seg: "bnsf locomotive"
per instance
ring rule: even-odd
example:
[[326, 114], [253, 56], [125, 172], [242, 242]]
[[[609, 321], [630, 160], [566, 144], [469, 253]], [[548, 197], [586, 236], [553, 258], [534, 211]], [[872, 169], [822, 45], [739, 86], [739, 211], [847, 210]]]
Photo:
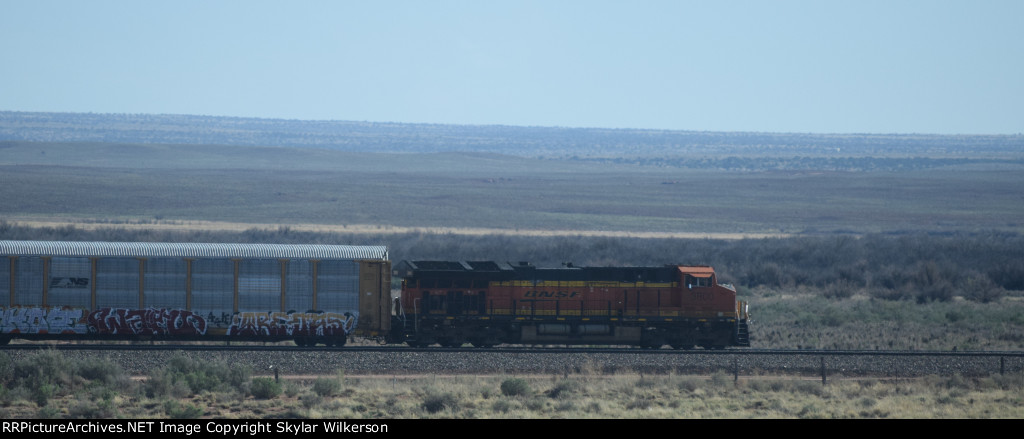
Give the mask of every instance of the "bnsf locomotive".
[[[690, 266], [540, 269], [524, 263], [409, 261], [398, 264], [392, 272], [385, 246], [0, 241], [0, 346], [16, 338], [35, 340], [55, 339], [198, 340], [293, 341], [300, 345], [343, 345], [355, 335], [417, 346], [471, 344], [483, 347], [506, 343], [545, 344], [615, 344], [655, 348], [667, 344], [676, 348], [748, 346], [746, 303], [738, 302], [733, 288], [719, 284], [711, 267]], [[392, 298], [391, 275], [404, 278], [400, 297]]]
[[718, 284], [714, 270], [706, 266], [620, 267], [590, 267], [538, 268], [526, 263], [513, 264], [492, 262], [404, 261], [395, 267], [395, 274], [403, 278], [399, 310], [392, 324], [392, 341], [402, 341], [414, 346], [439, 345], [453, 347], [468, 343], [481, 348], [506, 343], [547, 344], [594, 344], [631, 345], [656, 349], [667, 344], [679, 350], [698, 346], [717, 349], [729, 346], [749, 346], [747, 304], [736, 300], [736, 292], [731, 286]]

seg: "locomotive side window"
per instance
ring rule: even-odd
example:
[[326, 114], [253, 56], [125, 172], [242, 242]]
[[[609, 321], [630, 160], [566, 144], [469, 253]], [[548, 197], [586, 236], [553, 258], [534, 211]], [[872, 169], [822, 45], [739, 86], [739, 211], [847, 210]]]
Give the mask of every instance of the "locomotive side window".
[[701, 287], [711, 287], [711, 276], [701, 277], [694, 276], [688, 274], [686, 277], [686, 283], [688, 288]]

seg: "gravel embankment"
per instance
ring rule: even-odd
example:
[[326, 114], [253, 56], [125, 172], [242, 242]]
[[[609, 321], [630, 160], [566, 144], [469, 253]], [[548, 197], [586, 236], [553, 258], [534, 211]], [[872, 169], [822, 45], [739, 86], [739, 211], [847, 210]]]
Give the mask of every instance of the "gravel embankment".
[[[291, 352], [192, 351], [184, 354], [197, 358], [250, 366], [256, 374], [272, 373], [271, 366], [288, 375], [332, 374], [341, 371], [350, 375], [459, 374], [557, 374], [589, 372], [620, 372], [706, 374], [721, 371], [732, 374], [735, 368], [741, 374], [780, 374], [820, 376], [823, 358], [828, 376], [914, 377], [933, 374], [943, 376], [982, 376], [999, 373], [1001, 364], [1006, 374], [1024, 373], [1024, 358], [1019, 356], [989, 357], [954, 356], [906, 356], [802, 354], [798, 355], [766, 354], [736, 355], [668, 352], [664, 354], [640, 353], [615, 354], [603, 353], [415, 352], [297, 351]], [[129, 373], [143, 375], [164, 365], [175, 351], [65, 351], [64, 355], [70, 358], [106, 357], [122, 365]], [[32, 351], [7, 351], [13, 357], [27, 355]]]

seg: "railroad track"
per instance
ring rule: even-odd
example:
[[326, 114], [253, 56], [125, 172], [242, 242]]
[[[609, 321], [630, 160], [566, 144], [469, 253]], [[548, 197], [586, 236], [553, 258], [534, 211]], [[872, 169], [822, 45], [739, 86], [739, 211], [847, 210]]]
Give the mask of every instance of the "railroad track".
[[899, 379], [931, 375], [977, 377], [998, 374], [1024, 374], [1024, 351], [979, 352], [927, 351], [864, 351], [737, 349], [709, 350], [554, 348], [506, 347], [485, 349], [469, 348], [415, 348], [400, 346], [348, 346], [341, 348], [287, 346], [283, 345], [107, 344], [25, 344], [6, 345], [0, 353], [16, 359], [37, 354], [40, 350], [55, 349], [74, 362], [102, 358], [117, 363], [129, 374], [144, 376], [167, 365], [170, 359], [178, 355], [250, 368], [253, 374], [260, 375], [276, 372], [289, 375], [332, 375], [342, 372], [348, 376], [425, 374], [446, 375], [499, 374], [548, 374], [552, 375], [630, 373], [704, 375], [719, 373], [731, 375], [788, 375], [836, 378], [849, 377], [886, 377]]
[[774, 355], [781, 356], [863, 356], [886, 357], [1007, 357], [1024, 358], [1024, 351], [930, 351], [908, 350], [824, 350], [802, 349], [750, 349], [746, 348], [713, 350], [697, 349], [687, 350], [626, 348], [558, 347], [502, 347], [486, 348], [464, 347], [456, 348], [434, 347], [418, 348], [403, 346], [383, 346], [305, 347], [285, 345], [225, 344], [174, 344], [170, 343], [148, 344], [121, 344], [21, 343], [0, 347], [0, 351], [28, 351], [44, 349], [54, 349], [62, 351], [203, 351], [266, 352], [403, 353], [469, 353], [532, 354], [594, 354], [617, 355], [676, 355], [749, 356]]

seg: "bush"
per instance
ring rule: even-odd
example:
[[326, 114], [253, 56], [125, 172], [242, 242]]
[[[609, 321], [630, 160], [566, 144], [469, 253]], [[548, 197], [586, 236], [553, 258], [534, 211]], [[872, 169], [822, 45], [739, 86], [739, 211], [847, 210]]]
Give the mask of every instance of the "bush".
[[538, 397], [534, 397], [527, 400], [525, 404], [526, 408], [532, 411], [537, 412], [543, 412], [547, 406], [547, 402], [543, 399]]
[[[59, 388], [72, 389], [75, 381], [74, 376], [76, 369], [76, 365], [64, 357], [60, 352], [53, 350], [45, 350], [25, 357], [13, 363], [13, 379], [37, 395], [37, 403], [41, 394], [48, 398], [56, 394]], [[46, 404], [38, 404], [42, 406]]]
[[497, 400], [492, 405], [492, 410], [496, 413], [508, 413], [512, 408], [512, 403], [507, 400]]
[[105, 385], [109, 385], [124, 386], [129, 382], [130, 378], [124, 371], [120, 365], [108, 359], [88, 359], [78, 363], [78, 375], [87, 380], [92, 381], [97, 381]]
[[275, 398], [282, 393], [282, 387], [280, 383], [271, 378], [265, 377], [257, 377], [252, 380], [251, 392], [254, 397], [258, 399], [270, 399]]
[[56, 394], [56, 385], [46, 383], [38, 386], [31, 390], [34, 401], [40, 407], [46, 406], [51, 398]]
[[[222, 361], [208, 362], [195, 360], [179, 353], [170, 359], [165, 367], [152, 372], [146, 384], [146, 392], [148, 396], [165, 395], [170, 394], [176, 397], [182, 397], [200, 393], [204, 391], [222, 391], [233, 389], [248, 394], [251, 374], [251, 370], [248, 366], [230, 365]], [[182, 394], [181, 387], [188, 389]]]
[[523, 396], [531, 393], [530, 387], [526, 380], [519, 378], [510, 378], [512, 379], [507, 379], [502, 382], [500, 387], [503, 395], [508, 396]]
[[0, 352], [0, 384], [4, 384], [9, 382], [13, 375], [13, 363], [9, 355], [4, 352]]
[[170, 419], [197, 419], [204, 414], [203, 408], [190, 404], [182, 404], [175, 401], [168, 401], [165, 404], [165, 410]]
[[341, 387], [341, 383], [335, 379], [324, 377], [319, 377], [313, 382], [312, 389], [318, 396], [325, 397], [332, 396], [340, 393]]
[[323, 397], [312, 392], [308, 392], [300, 395], [300, 402], [302, 406], [306, 409], [311, 409], [320, 405], [323, 403]]
[[458, 410], [459, 404], [458, 397], [452, 393], [445, 392], [447, 393], [429, 393], [425, 396], [421, 407], [429, 413], [436, 413], [446, 409], [454, 411]]
[[300, 387], [293, 382], [287, 380], [284, 386], [284, 392], [287, 397], [292, 398], [296, 397], [299, 393]]
[[549, 397], [554, 398], [563, 398], [568, 397], [575, 393], [577, 393], [580, 388], [580, 384], [578, 382], [569, 380], [562, 380], [555, 385], [548, 393]]
[[116, 417], [117, 411], [112, 401], [107, 400], [92, 401], [88, 400], [79, 399], [67, 409], [70, 417], [80, 419], [108, 419]]

